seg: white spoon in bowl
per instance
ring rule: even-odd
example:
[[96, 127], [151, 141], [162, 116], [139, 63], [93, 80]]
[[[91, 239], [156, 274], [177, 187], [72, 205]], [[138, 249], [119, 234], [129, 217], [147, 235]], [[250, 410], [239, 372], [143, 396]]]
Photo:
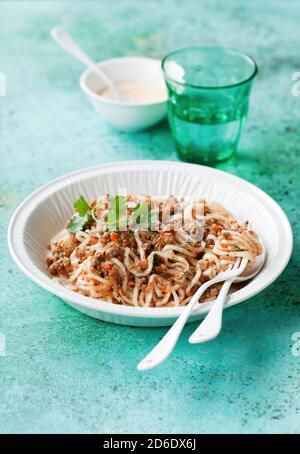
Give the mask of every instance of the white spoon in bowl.
[[125, 97], [111, 80], [97, 65], [80, 47], [68, 33], [60, 27], [54, 27], [51, 31], [51, 35], [58, 45], [65, 50], [82, 63], [93, 70], [111, 91], [116, 100], [123, 101], [128, 101], [127, 97]]
[[222, 315], [225, 301], [231, 285], [236, 282], [241, 282], [252, 279], [254, 277], [260, 272], [265, 262], [265, 257], [266, 255], [264, 247], [262, 253], [262, 254], [256, 258], [254, 264], [248, 268], [238, 277], [225, 281], [216, 300], [205, 318], [189, 338], [189, 343], [194, 344], [201, 343], [209, 341], [217, 337], [221, 330], [222, 326]]

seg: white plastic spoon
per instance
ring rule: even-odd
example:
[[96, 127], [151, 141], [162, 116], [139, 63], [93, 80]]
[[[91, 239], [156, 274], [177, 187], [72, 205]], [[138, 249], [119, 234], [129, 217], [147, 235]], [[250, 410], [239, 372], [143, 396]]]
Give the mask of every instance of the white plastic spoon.
[[143, 371], [153, 368], [160, 364], [167, 358], [174, 348], [187, 320], [189, 317], [194, 307], [202, 295], [211, 285], [227, 280], [234, 279], [240, 275], [244, 270], [247, 263], [247, 259], [242, 260], [238, 259], [232, 269], [220, 273], [212, 279], [200, 286], [189, 302], [184, 308], [183, 312], [161, 340], [137, 366], [138, 370]]
[[111, 80], [83, 50], [80, 47], [67, 32], [60, 27], [55, 27], [51, 30], [51, 34], [56, 43], [65, 50], [82, 63], [93, 70], [111, 91], [116, 100], [126, 100], [124, 95], [120, 92], [116, 86]]
[[245, 270], [242, 275], [236, 278], [225, 281], [216, 300], [205, 318], [189, 338], [189, 342], [193, 344], [206, 342], [211, 340], [218, 336], [222, 327], [222, 318], [224, 303], [231, 285], [235, 282], [241, 282], [252, 279], [252, 278], [259, 273], [263, 266], [265, 261], [265, 250], [264, 247], [261, 255], [257, 257], [253, 265]]

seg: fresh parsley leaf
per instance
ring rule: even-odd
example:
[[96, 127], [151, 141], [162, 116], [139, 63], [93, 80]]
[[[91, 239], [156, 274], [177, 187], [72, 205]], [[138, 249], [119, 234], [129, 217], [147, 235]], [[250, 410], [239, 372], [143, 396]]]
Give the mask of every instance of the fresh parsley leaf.
[[110, 231], [114, 231], [127, 228], [129, 224], [135, 224], [141, 227], [146, 229], [151, 228], [151, 226], [157, 219], [157, 213], [153, 212], [149, 212], [149, 205], [146, 203], [138, 203], [134, 210], [128, 218], [127, 213], [127, 196], [117, 195], [109, 201], [109, 211], [105, 217], [105, 221], [107, 224]]
[[83, 216], [78, 216], [76, 215], [71, 218], [67, 225], [67, 229], [69, 232], [74, 234], [84, 229], [84, 228], [88, 223], [90, 221], [91, 217], [89, 213], [87, 213]]
[[234, 251], [236, 251], [240, 250], [239, 246], [235, 245], [233, 245], [231, 249]]
[[79, 231], [84, 229], [92, 219], [92, 208], [83, 196], [81, 195], [74, 203], [74, 205], [73, 205], [75, 209], [77, 214], [74, 215], [70, 220], [67, 225], [67, 230], [71, 233], [76, 233]]
[[74, 206], [75, 209], [78, 214], [82, 217], [86, 215], [91, 208], [89, 204], [83, 196], [81, 195], [79, 199], [75, 201]]

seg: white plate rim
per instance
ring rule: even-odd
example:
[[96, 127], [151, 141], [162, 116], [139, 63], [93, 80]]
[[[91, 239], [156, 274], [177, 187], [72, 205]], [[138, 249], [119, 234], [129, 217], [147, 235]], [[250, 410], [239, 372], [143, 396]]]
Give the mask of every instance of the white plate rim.
[[[204, 171], [208, 174], [218, 174], [229, 181], [239, 183], [243, 187], [250, 190], [269, 205], [276, 213], [283, 229], [285, 233], [285, 253], [281, 258], [281, 262], [276, 272], [260, 286], [249, 293], [246, 298], [240, 296], [241, 289], [231, 295], [227, 304], [226, 309], [249, 299], [262, 291], [274, 282], [286, 267], [290, 259], [293, 247], [293, 240], [292, 229], [288, 219], [284, 211], [276, 201], [260, 188], [242, 178], [219, 169], [209, 167], [196, 164], [164, 160], [129, 160], [109, 163], [89, 167], [70, 172], [52, 180], [38, 188], [26, 197], [16, 209], [10, 221], [7, 234], [8, 246], [11, 255], [14, 261], [24, 274], [41, 287], [53, 294], [77, 306], [89, 309], [125, 317], [135, 318], [149, 318], [164, 319], [177, 317], [182, 313], [183, 307], [150, 308], [136, 307], [115, 304], [104, 300], [96, 300], [66, 289], [39, 271], [42, 276], [38, 276], [25, 266], [15, 246], [16, 238], [15, 226], [17, 225], [16, 221], [24, 211], [26, 207], [35, 197], [64, 180], [81, 176], [86, 173], [112, 168], [131, 166], [171, 166], [174, 168], [189, 168], [194, 171], [199, 170]], [[207, 313], [211, 305], [211, 301], [200, 305], [193, 311], [193, 314], [203, 314]], [[19, 233], [24, 228], [25, 222], [18, 226]], [[27, 212], [27, 219], [30, 213], [31, 212]]]

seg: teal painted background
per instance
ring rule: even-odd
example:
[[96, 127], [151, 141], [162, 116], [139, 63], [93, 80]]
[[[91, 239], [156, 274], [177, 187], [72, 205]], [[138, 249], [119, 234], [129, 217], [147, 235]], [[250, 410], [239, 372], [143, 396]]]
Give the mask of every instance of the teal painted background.
[[[0, 163], [0, 332], [6, 336], [6, 356], [0, 356], [0, 432], [111, 433], [115, 432], [248, 433], [300, 433], [300, 396], [299, 387], [300, 357], [292, 354], [292, 334], [300, 331], [299, 260], [299, 137], [300, 98], [291, 95], [292, 73], [299, 71], [300, 9], [299, 2], [263, 1], [136, 1], [119, 0], [113, 1], [0, 1], [0, 70], [7, 76], [7, 95], [0, 98], [1, 118]], [[272, 286], [247, 302], [225, 312], [222, 336], [206, 345], [190, 346], [186, 341], [196, 324], [187, 327], [173, 355], [164, 365], [146, 374], [137, 373], [136, 363], [164, 333], [164, 328], [146, 329], [118, 326], [94, 320], [75, 311], [31, 282], [16, 267], [7, 252], [6, 234], [9, 218], [22, 199], [42, 184], [57, 176], [87, 166], [128, 159], [177, 159], [166, 122], [149, 131], [130, 135], [114, 131], [97, 119], [77, 85], [82, 67], [53, 43], [49, 36], [50, 28], [60, 23], [81, 42], [83, 47], [97, 59], [125, 55], [144, 55], [160, 57], [170, 50], [192, 44], [224, 45], [248, 52], [257, 60], [260, 71], [253, 88], [250, 113], [236, 159], [219, 167], [247, 179], [269, 193], [285, 210], [293, 226], [295, 237], [294, 253], [288, 268]]]

